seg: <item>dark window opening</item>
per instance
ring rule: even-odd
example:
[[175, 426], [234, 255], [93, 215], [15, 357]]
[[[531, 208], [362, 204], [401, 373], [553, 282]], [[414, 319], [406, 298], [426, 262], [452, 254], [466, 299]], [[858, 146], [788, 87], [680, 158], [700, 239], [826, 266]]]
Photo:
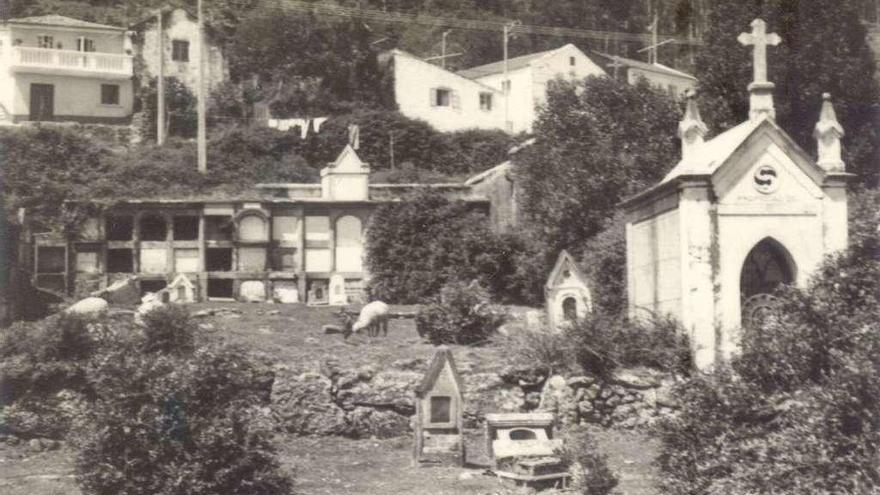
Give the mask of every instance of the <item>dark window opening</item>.
[[571, 56], [573, 57], [569, 57], [569, 62], [570, 66], [575, 66], [576, 62], [576, 61], [575, 57]]
[[198, 239], [199, 222], [198, 217], [190, 216], [183, 216], [181, 217], [174, 217], [173, 222], [173, 239], [186, 241]]
[[167, 227], [165, 221], [161, 217], [155, 216], [145, 216], [140, 221], [140, 239], [143, 241], [164, 241], [167, 237]]
[[577, 318], [577, 303], [574, 297], [568, 297], [563, 300], [562, 304], [563, 312], [563, 316], [566, 321], [575, 321]]
[[280, 271], [296, 271], [296, 249], [292, 248], [281, 248], [275, 250], [273, 253], [273, 270]]
[[518, 441], [519, 440], [533, 440], [537, 439], [537, 435], [534, 431], [525, 429], [514, 429], [516, 430], [511, 430], [509, 436], [510, 440]]
[[234, 225], [231, 216], [205, 216], [205, 237], [208, 240], [223, 241], [230, 241], [233, 239]]
[[109, 249], [107, 252], [107, 269], [108, 273], [131, 273], [134, 271], [133, 258], [133, 250], [129, 249]]
[[479, 105], [481, 110], [488, 111], [492, 110], [492, 93], [480, 93], [479, 98]]
[[108, 105], [119, 105], [120, 101], [120, 89], [119, 85], [105, 84], [101, 84], [101, 104]]
[[435, 93], [435, 99], [434, 106], [450, 106], [451, 103], [450, 98], [451, 94], [450, 90], [446, 89], [437, 89]]
[[164, 280], [141, 280], [140, 283], [141, 296], [142, 296], [148, 293], [156, 293], [167, 287], [167, 282]]
[[66, 249], [63, 247], [39, 247], [37, 257], [37, 273], [65, 273], [65, 263]]
[[233, 280], [229, 279], [209, 279], [207, 283], [207, 294], [208, 298], [234, 298], [233, 287]]
[[449, 423], [451, 420], [451, 397], [445, 396], [430, 397], [430, 422], [435, 423]]
[[183, 40], [172, 40], [172, 60], [180, 62], [189, 62], [189, 41]]
[[106, 225], [107, 239], [111, 241], [127, 241], [132, 240], [133, 234], [133, 222], [131, 217], [111, 217], [106, 219]]
[[232, 271], [232, 248], [207, 248], [205, 252], [205, 262], [207, 271]]

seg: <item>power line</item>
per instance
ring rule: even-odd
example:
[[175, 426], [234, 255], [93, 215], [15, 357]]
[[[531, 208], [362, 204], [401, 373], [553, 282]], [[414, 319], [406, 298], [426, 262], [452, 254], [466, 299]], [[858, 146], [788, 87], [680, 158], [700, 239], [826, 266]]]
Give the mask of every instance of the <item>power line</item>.
[[[380, 22], [408, 24], [418, 24], [439, 27], [451, 27], [468, 30], [502, 32], [507, 22], [455, 18], [376, 10], [294, 0], [278, 0], [272, 5], [265, 1], [261, 5], [265, 8], [297, 13], [354, 18]], [[534, 25], [518, 24], [509, 28], [509, 34], [529, 34], [547, 36], [630, 42], [652, 44], [652, 34], [645, 34]], [[667, 35], [660, 35], [671, 43], [681, 45], [703, 45], [700, 40], [683, 38]]]

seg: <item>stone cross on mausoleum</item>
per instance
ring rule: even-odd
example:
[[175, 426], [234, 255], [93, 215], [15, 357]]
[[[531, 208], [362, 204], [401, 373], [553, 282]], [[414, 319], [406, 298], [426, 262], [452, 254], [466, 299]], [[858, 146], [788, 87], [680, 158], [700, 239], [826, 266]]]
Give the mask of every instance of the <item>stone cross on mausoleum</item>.
[[750, 119], [755, 119], [764, 113], [775, 119], [775, 111], [773, 105], [772, 95], [774, 84], [768, 81], [767, 70], [767, 46], [776, 46], [783, 40], [775, 33], [766, 33], [766, 23], [760, 19], [756, 19], [751, 23], [752, 33], [741, 33], [737, 39], [740, 43], [746, 46], [753, 45], [753, 81], [748, 87], [750, 94]]

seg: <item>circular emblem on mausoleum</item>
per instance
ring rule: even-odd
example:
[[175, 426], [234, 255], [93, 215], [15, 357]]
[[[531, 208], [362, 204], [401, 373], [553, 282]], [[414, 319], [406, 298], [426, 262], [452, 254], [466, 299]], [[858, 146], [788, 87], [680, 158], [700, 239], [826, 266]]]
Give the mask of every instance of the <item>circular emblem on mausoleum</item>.
[[775, 192], [779, 186], [779, 179], [777, 171], [771, 165], [762, 165], [755, 171], [753, 179], [755, 189], [764, 194], [769, 194]]

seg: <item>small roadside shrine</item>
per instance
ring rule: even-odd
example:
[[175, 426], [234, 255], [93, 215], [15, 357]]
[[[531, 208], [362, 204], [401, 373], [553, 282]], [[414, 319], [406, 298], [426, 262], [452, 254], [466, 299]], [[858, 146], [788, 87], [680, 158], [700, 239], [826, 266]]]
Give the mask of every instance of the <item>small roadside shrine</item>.
[[462, 382], [454, 363], [452, 352], [446, 348], [441, 348], [434, 356], [423, 379], [415, 391], [416, 414], [415, 419], [415, 438], [413, 458], [413, 465], [428, 464], [444, 464], [463, 465], [465, 454], [462, 417], [463, 411], [463, 391]]
[[548, 321], [548, 325], [551, 330], [559, 329], [564, 322], [573, 322], [583, 318], [592, 311], [591, 293], [586, 278], [580, 270], [572, 257], [566, 250], [561, 251], [545, 285], [545, 303]]

